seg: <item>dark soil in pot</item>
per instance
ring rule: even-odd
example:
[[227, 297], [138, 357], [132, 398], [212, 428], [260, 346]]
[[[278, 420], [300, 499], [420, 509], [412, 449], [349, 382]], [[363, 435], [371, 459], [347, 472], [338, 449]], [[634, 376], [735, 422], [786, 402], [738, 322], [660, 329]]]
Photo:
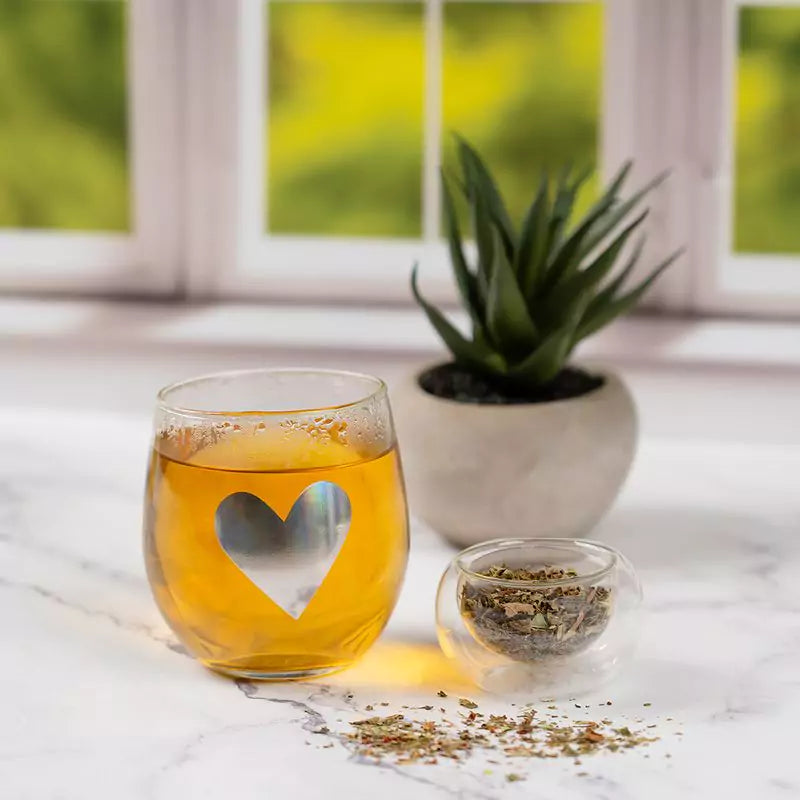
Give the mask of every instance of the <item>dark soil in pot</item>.
[[453, 363], [447, 363], [432, 368], [422, 373], [418, 378], [419, 386], [428, 393], [440, 398], [475, 404], [493, 404], [497, 405], [543, 403], [580, 397], [601, 387], [604, 383], [604, 378], [577, 368], [565, 368], [549, 383], [523, 393], [513, 391], [500, 381], [471, 371]]

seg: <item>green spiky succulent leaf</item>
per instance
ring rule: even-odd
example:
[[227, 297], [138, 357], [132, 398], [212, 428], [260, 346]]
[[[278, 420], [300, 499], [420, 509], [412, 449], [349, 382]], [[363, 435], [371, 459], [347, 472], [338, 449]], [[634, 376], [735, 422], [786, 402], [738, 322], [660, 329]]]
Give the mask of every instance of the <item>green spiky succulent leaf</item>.
[[495, 181], [480, 155], [463, 139], [457, 138], [460, 169], [458, 184], [469, 208], [471, 229], [477, 255], [474, 265], [469, 263], [453, 196], [446, 176], [442, 174], [444, 223], [451, 263], [461, 300], [472, 326], [471, 338], [457, 329], [442, 312], [425, 300], [419, 291], [416, 265], [412, 273], [411, 286], [415, 298], [458, 365], [502, 380], [507, 387], [524, 392], [551, 381], [561, 371], [578, 343], [631, 309], [683, 250], [678, 250], [652, 269], [646, 278], [630, 289], [625, 285], [642, 257], [644, 239], [641, 235], [623, 267], [614, 274], [623, 252], [647, 217], [648, 210], [638, 211], [644, 198], [667, 177], [662, 174], [626, 198], [620, 196], [632, 165], [627, 162], [581, 219], [574, 219], [577, 195], [590, 174], [585, 172], [573, 177], [570, 169], [564, 169], [554, 182], [544, 174], [519, 230], [515, 227]]

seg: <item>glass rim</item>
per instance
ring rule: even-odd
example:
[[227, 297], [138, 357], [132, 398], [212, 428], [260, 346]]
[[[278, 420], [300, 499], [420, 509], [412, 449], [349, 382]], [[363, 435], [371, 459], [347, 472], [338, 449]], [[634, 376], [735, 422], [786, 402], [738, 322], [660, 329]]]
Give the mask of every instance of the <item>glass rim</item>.
[[[541, 587], [570, 585], [577, 581], [598, 580], [606, 576], [617, 564], [620, 554], [615, 548], [594, 540], [551, 537], [543, 538], [523, 538], [490, 540], [473, 545], [461, 551], [454, 557], [452, 562], [459, 572], [474, 579], [512, 586]], [[483, 575], [466, 566], [464, 559], [479, 554], [489, 554], [506, 550], [516, 547], [528, 547], [535, 548], [541, 545], [553, 546], [561, 545], [563, 550], [583, 551], [590, 550], [601, 554], [608, 559], [608, 564], [594, 571], [558, 579], [536, 580], [510, 579]]]
[[[386, 382], [376, 376], [355, 371], [326, 368], [302, 367], [257, 367], [241, 369], [226, 370], [198, 375], [174, 382], [162, 387], [156, 394], [156, 410], [183, 416], [204, 417], [274, 416], [291, 414], [335, 411], [355, 407], [387, 393]], [[258, 375], [316, 375], [345, 378], [355, 378], [373, 384], [373, 390], [354, 400], [338, 404], [292, 408], [278, 410], [262, 409], [232, 410], [214, 410], [193, 408], [170, 403], [168, 399], [169, 395], [180, 389], [212, 380], [243, 378]]]

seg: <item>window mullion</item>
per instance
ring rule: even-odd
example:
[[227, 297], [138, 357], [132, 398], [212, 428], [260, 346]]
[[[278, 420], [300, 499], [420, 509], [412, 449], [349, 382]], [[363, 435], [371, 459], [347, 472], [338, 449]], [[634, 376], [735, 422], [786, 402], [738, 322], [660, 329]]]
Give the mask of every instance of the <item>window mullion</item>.
[[736, 5], [726, 0], [708, 0], [700, 4], [699, 21], [701, 40], [698, 45], [696, 122], [698, 157], [698, 207], [694, 222], [697, 265], [694, 304], [695, 309], [714, 307], [718, 296], [722, 273], [731, 237], [731, 221], [733, 198], [733, 169], [734, 147], [733, 112], [734, 84], [736, 79], [737, 15]]
[[639, 0], [607, 0], [605, 6], [603, 51], [604, 55], [603, 87], [601, 117], [601, 162], [604, 180], [609, 180], [622, 164], [634, 154], [636, 141], [637, 105], [636, 86], [637, 66], [635, 56], [637, 37], [637, 23], [636, 7]]
[[[261, 11], [262, 3], [247, 0], [187, 0], [187, 40], [182, 92], [186, 108], [183, 199], [185, 211], [184, 241], [186, 290], [191, 297], [202, 297], [215, 294], [237, 267], [242, 228], [246, 222], [241, 203], [243, 164], [247, 158], [255, 158], [249, 169], [251, 185], [260, 180], [263, 148], [258, 146], [263, 128], [259, 123], [264, 101], [259, 97], [251, 98], [248, 93], [261, 91], [262, 77], [258, 60], [262, 54], [260, 25], [248, 25]], [[242, 126], [243, 108], [248, 102], [252, 107], [247, 117], [250, 127]], [[250, 210], [254, 216], [262, 208], [259, 201]], [[254, 43], [257, 47], [254, 55], [249, 49]], [[248, 34], [254, 41], [243, 41]]]
[[[699, 181], [696, 127], [694, 121], [698, 93], [696, 68], [704, 34], [700, 27], [701, 7], [718, 0], [615, 0], [610, 0], [607, 46], [611, 66], [605, 90], [612, 95], [619, 90], [616, 81], [622, 81], [625, 101], [606, 100], [606, 116], [610, 117], [621, 107], [626, 124], [607, 117], [605, 121], [606, 138], [612, 137], [617, 124], [625, 133], [619, 142], [607, 145], [605, 151], [612, 170], [627, 157], [633, 159], [635, 166], [631, 184], [640, 185], [662, 171], [669, 170], [669, 179], [651, 198], [652, 213], [648, 223], [648, 243], [636, 277], [644, 278], [655, 263], [680, 246], [688, 248], [686, 254], [670, 268], [647, 296], [648, 306], [680, 311], [686, 310], [694, 304], [697, 255], [695, 240]], [[614, 55], [614, 47], [629, 55], [627, 65], [620, 61], [624, 56]], [[621, 75], [626, 67], [632, 71], [632, 77]]]
[[148, 287], [158, 287], [163, 291], [175, 290], [179, 286], [181, 210], [181, 167], [178, 153], [183, 127], [179, 85], [182, 65], [182, 40], [181, 29], [183, 0], [135, 0], [129, 4], [129, 94], [131, 151], [132, 232], [139, 253], [136, 267], [145, 273]]
[[695, 67], [697, 56], [698, 31], [696, 27], [697, 0], [674, 0], [669, 3], [661, 3], [660, 31], [654, 33], [661, 38], [662, 48], [658, 63], [653, 65], [653, 73], [658, 76], [659, 90], [655, 95], [654, 109], [656, 113], [657, 139], [654, 143], [652, 170], [654, 174], [668, 169], [669, 177], [659, 194], [655, 210], [657, 230], [650, 261], [659, 260], [678, 247], [686, 247], [686, 253], [665, 275], [653, 293], [652, 302], [664, 308], [677, 311], [688, 310], [692, 303], [696, 253], [694, 248], [692, 224], [697, 196], [696, 165], [696, 129], [693, 121], [695, 102]]

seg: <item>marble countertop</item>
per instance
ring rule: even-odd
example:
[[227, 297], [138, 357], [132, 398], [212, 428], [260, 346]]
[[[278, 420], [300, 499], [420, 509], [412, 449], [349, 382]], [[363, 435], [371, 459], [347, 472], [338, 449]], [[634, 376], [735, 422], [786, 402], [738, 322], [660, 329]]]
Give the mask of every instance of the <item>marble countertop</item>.
[[[800, 447], [645, 439], [623, 496], [595, 535], [622, 549], [638, 567], [645, 589], [648, 614], [638, 660], [620, 681], [581, 703], [613, 699], [613, 718], [657, 724], [663, 738], [645, 750], [587, 756], [579, 768], [570, 759], [530, 760], [490, 768], [479, 755], [458, 764], [401, 766], [373, 763], [353, 755], [338, 738], [352, 720], [369, 715], [364, 706], [386, 701], [386, 713], [410, 705], [450, 703], [456, 714], [454, 696], [469, 696], [490, 712], [510, 711], [505, 703], [464, 686], [435, 645], [433, 604], [436, 582], [452, 551], [432, 534], [415, 526], [408, 576], [398, 608], [383, 638], [357, 667], [323, 682], [289, 685], [237, 683], [210, 674], [185, 655], [157, 613], [148, 591], [140, 550], [140, 510], [149, 423], [137, 417], [44, 410], [2, 414], [0, 421], [0, 706], [0, 795], [11, 800], [114, 798], [323, 798], [328, 797], [507, 798], [648, 800], [710, 798], [775, 800], [800, 796], [800, 762], [796, 755], [800, 688]], [[452, 694], [445, 702], [435, 698], [440, 687]], [[509, 771], [524, 779], [508, 783]]]

